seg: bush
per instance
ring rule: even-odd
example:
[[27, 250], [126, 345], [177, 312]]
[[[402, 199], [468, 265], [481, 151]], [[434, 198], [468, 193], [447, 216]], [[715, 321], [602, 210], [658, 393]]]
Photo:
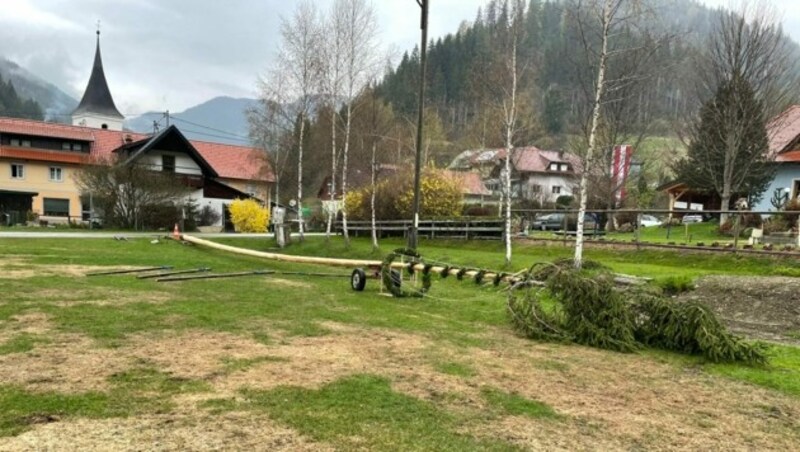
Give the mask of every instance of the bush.
[[[743, 231], [749, 228], [761, 228], [764, 222], [759, 214], [743, 213], [739, 218], [739, 233], [741, 237], [743, 235]], [[730, 236], [734, 235], [735, 224], [736, 220], [735, 216], [730, 216], [726, 221], [726, 222], [720, 225], [719, 230], [721, 234]]]
[[800, 198], [794, 198], [786, 203], [784, 208], [784, 212], [780, 215], [790, 227], [795, 227], [797, 224], [800, 208]]
[[463, 215], [467, 216], [478, 217], [497, 216], [498, 210], [496, 207], [491, 207], [472, 205], [466, 205], [463, 211]]
[[231, 216], [231, 220], [237, 232], [266, 232], [269, 219], [269, 210], [261, 205], [257, 202], [251, 199], [244, 200], [238, 199], [232, 202], [229, 207], [229, 211]]
[[[459, 217], [462, 211], [463, 197], [459, 180], [440, 170], [428, 169], [422, 174], [420, 189], [420, 215], [425, 218], [448, 217]], [[376, 184], [376, 219], [383, 220], [408, 219], [412, 217], [413, 203], [413, 184], [414, 176], [412, 172], [403, 172]], [[345, 198], [345, 208], [349, 218], [365, 220], [371, 218], [371, 212], [370, 201], [373, 187], [367, 187], [361, 190], [349, 192]]]
[[568, 207], [574, 202], [574, 198], [573, 196], [565, 195], [561, 195], [557, 197], [556, 201], [556, 205], [559, 207]]
[[691, 278], [684, 276], [670, 276], [668, 277], [658, 279], [654, 282], [661, 290], [664, 295], [671, 296], [686, 292], [692, 290], [694, 290], [695, 286]]
[[785, 232], [791, 228], [783, 215], [776, 215], [771, 217], [763, 223], [764, 234], [770, 234], [780, 232]]
[[221, 218], [220, 212], [218, 212], [209, 205], [205, 205], [198, 213], [195, 220], [198, 226], [211, 226], [219, 222]]

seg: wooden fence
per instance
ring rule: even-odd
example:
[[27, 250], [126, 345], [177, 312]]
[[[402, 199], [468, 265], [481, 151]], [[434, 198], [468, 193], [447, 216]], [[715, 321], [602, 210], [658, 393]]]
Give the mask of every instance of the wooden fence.
[[[500, 219], [453, 219], [449, 220], [420, 220], [419, 225], [419, 236], [431, 238], [488, 239], [498, 240], [502, 239], [504, 230], [504, 221]], [[376, 222], [376, 230], [379, 237], [406, 237], [413, 224], [412, 220], [387, 220]], [[348, 231], [351, 236], [369, 236], [371, 232], [371, 221], [348, 221]], [[336, 226], [336, 232], [342, 234], [342, 225], [339, 221]]]

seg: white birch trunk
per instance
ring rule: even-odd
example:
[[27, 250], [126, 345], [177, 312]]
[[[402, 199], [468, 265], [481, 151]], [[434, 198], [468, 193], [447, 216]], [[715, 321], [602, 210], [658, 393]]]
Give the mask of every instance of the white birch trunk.
[[376, 172], [377, 168], [376, 163], [376, 153], [377, 143], [373, 140], [372, 148], [371, 169], [371, 201], [370, 199], [371, 207], [371, 230], [372, 244], [373, 252], [379, 248], [377, 236], [376, 223], [376, 210], [375, 206], [376, 200]]
[[[351, 127], [352, 107], [352, 99], [347, 106], [347, 116], [345, 128], [345, 138], [343, 151], [343, 155], [342, 178], [341, 183], [342, 199], [346, 198], [347, 190], [347, 182], [348, 160]], [[347, 223], [347, 213], [346, 209], [342, 209], [342, 227], [345, 244], [349, 246], [349, 233]]]
[[[332, 139], [331, 153], [332, 163], [330, 187], [330, 202], [333, 207], [335, 200], [336, 183], [335, 185], [336, 171], [336, 123], [337, 114], [334, 104], [333, 108], [331, 122], [331, 141]], [[334, 207], [333, 211], [329, 211], [326, 228], [326, 241], [329, 241], [333, 222], [334, 222], [337, 213]]]
[[516, 54], [517, 46], [517, 38], [515, 33], [513, 40], [511, 59], [511, 73], [512, 81], [509, 112], [507, 112], [506, 129], [506, 148], [505, 171], [505, 190], [506, 194], [505, 203], [505, 231], [504, 235], [505, 243], [505, 262], [507, 266], [511, 264], [512, 255], [511, 218], [511, 204], [512, 200], [511, 183], [511, 162], [513, 147], [513, 141], [514, 127], [516, 120], [516, 102], [517, 80], [517, 58]]
[[596, 144], [597, 134], [601, 112], [601, 105], [605, 87], [605, 76], [608, 52], [608, 41], [612, 7], [612, 0], [606, 0], [603, 12], [602, 48], [599, 57], [599, 62], [597, 78], [596, 93], [593, 109], [592, 122], [589, 138], [589, 144], [580, 181], [580, 203], [577, 222], [574, 262], [574, 267], [579, 270], [582, 265], [584, 233], [584, 218], [587, 204], [588, 166], [591, 161]]
[[304, 128], [305, 118], [302, 113], [300, 116], [300, 126], [298, 152], [298, 184], [297, 205], [298, 213], [297, 213], [300, 241], [304, 241], [304, 222], [302, 208], [302, 189], [303, 175], [302, 171], [303, 167], [302, 165], [303, 161], [303, 145], [305, 129]]

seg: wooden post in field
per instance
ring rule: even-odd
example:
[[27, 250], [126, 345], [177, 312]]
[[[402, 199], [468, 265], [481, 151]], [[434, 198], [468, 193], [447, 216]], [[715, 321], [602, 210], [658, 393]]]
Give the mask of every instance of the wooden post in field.
[[735, 218], [734, 227], [734, 243], [733, 252], [736, 253], [738, 248], [738, 243], [740, 224], [741, 213], [738, 213]]
[[638, 251], [640, 248], [640, 241], [641, 219], [641, 213], [637, 211], [636, 222], [635, 237], [636, 247]]

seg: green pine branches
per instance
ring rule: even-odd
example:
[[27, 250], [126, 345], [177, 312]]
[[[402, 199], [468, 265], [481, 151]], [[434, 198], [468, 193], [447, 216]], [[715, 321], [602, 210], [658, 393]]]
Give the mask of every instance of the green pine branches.
[[576, 271], [567, 263], [536, 265], [528, 272], [528, 279], [514, 285], [510, 291], [507, 307], [512, 324], [520, 332], [532, 339], [572, 342], [599, 348], [631, 353], [645, 345], [690, 354], [703, 356], [713, 362], [742, 362], [750, 364], [766, 363], [763, 346], [745, 341], [729, 332], [708, 308], [698, 303], [683, 303], [675, 302], [649, 291], [633, 289], [622, 291], [616, 287], [611, 272], [599, 265], [590, 265], [588, 270]]

